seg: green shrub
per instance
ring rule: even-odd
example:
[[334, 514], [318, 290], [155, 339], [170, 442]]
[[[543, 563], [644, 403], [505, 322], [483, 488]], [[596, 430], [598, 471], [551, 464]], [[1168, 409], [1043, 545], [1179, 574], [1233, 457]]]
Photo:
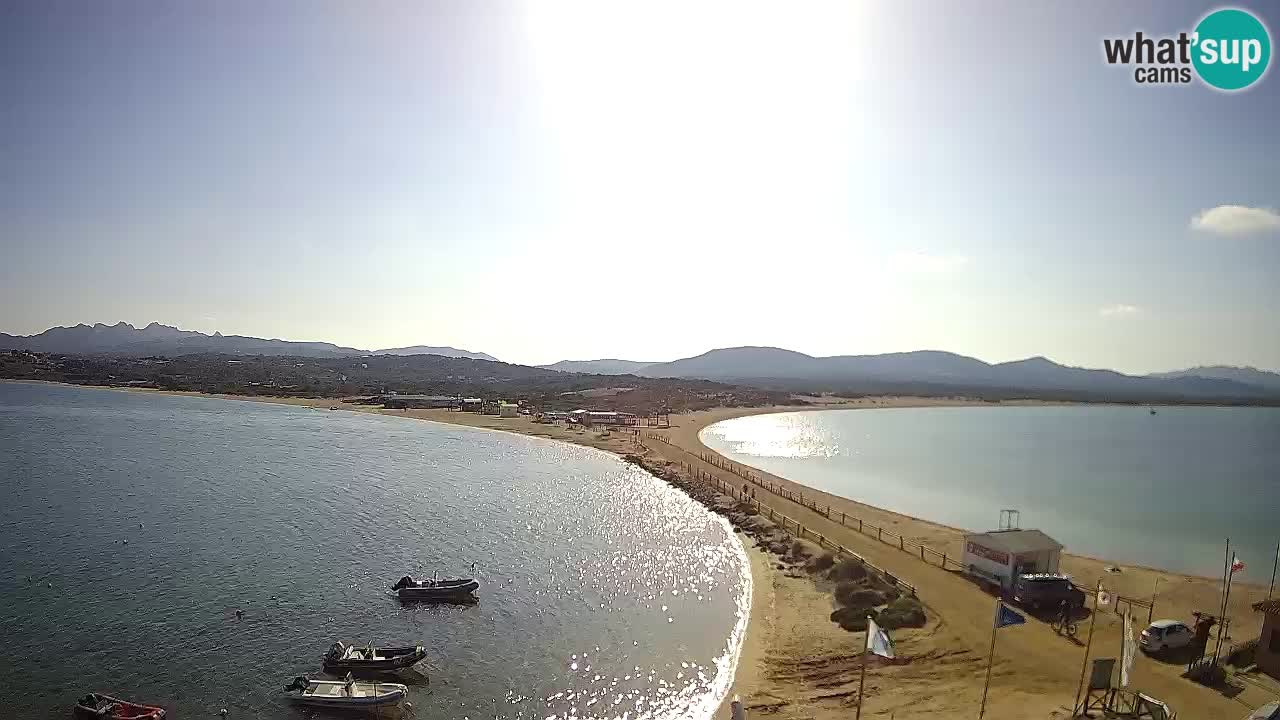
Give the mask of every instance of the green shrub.
[[809, 562], [808, 569], [812, 572], [824, 572], [828, 570], [836, 563], [832, 553], [828, 552], [814, 558]]
[[861, 562], [853, 558], [846, 558], [835, 564], [831, 569], [829, 573], [829, 577], [834, 580], [860, 580], [866, 577], [867, 573], [866, 569]]
[[864, 610], [884, 604], [887, 599], [884, 594], [876, 590], [867, 588], [855, 582], [846, 581], [838, 584], [835, 589], [834, 594], [836, 601], [841, 605], [846, 607]]
[[847, 607], [837, 609], [837, 610], [831, 613], [830, 619], [839, 624], [841, 628], [851, 632], [860, 631], [866, 631], [867, 627], [867, 620], [868, 614], [875, 618], [876, 614], [874, 610], [870, 611]]
[[913, 628], [920, 628], [925, 626], [927, 619], [922, 605], [916, 598], [908, 596], [901, 596], [895, 600], [877, 616], [877, 623], [887, 629], [894, 629], [906, 627]]

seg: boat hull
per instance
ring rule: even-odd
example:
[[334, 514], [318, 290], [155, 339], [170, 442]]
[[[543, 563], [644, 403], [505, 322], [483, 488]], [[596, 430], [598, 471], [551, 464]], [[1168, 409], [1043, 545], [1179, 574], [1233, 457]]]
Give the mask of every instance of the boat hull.
[[95, 703], [92, 707], [77, 703], [74, 707], [74, 716], [78, 718], [97, 720], [161, 720], [166, 717], [165, 709], [159, 707], [131, 702], [99, 693], [92, 693]]
[[[351, 684], [341, 681], [323, 681], [313, 680], [306, 691], [289, 697], [294, 703], [315, 706], [337, 708], [355, 708], [398, 704], [407, 697], [407, 687], [401, 684], [364, 682]], [[346, 690], [349, 686], [354, 690]]]
[[382, 656], [378, 659], [337, 658], [332, 655], [326, 655], [323, 659], [323, 668], [327, 673], [340, 675], [350, 672], [358, 674], [368, 673], [392, 672], [414, 665], [426, 657], [425, 647], [417, 646], [396, 648], [375, 648], [375, 655]]
[[436, 602], [446, 602], [465, 603], [475, 601], [474, 594], [480, 585], [475, 579], [460, 579], [456, 580], [428, 581], [395, 587], [398, 596], [403, 600], [414, 600]]

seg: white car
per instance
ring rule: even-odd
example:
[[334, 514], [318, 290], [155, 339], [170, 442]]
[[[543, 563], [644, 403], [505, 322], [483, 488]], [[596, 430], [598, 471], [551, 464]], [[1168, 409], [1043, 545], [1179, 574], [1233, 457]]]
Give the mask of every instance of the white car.
[[1139, 640], [1140, 647], [1146, 652], [1151, 653], [1185, 647], [1191, 644], [1195, 637], [1194, 631], [1180, 621], [1167, 619], [1155, 621], [1142, 631]]
[[1245, 720], [1276, 720], [1280, 719], [1280, 702], [1273, 702], [1259, 708], [1249, 715]]

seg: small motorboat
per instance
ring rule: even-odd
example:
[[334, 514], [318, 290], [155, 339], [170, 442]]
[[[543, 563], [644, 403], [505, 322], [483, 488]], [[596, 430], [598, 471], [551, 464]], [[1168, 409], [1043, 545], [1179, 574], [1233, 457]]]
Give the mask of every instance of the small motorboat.
[[324, 671], [333, 674], [391, 672], [411, 666], [425, 658], [426, 653], [424, 646], [388, 647], [375, 647], [371, 645], [363, 647], [346, 646], [343, 642], [335, 642], [322, 659]]
[[397, 591], [400, 599], [424, 600], [442, 602], [469, 602], [474, 600], [474, 593], [480, 584], [472, 578], [416, 581], [410, 576], [404, 576], [390, 589]]
[[355, 681], [349, 673], [344, 680], [317, 680], [302, 676], [295, 677], [291, 683], [283, 688], [286, 693], [297, 691], [296, 695], [290, 696], [293, 701], [305, 704], [332, 707], [364, 707], [397, 704], [407, 696], [407, 688], [404, 684]]
[[74, 717], [99, 720], [160, 720], [166, 716], [165, 710], [161, 707], [126, 701], [100, 693], [90, 693], [77, 701], [74, 710]]

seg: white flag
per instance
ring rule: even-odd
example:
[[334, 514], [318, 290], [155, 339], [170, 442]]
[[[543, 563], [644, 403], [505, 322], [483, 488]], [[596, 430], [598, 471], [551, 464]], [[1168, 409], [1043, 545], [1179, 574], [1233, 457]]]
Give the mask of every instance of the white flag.
[[895, 658], [893, 643], [885, 630], [876, 624], [874, 620], [869, 617], [867, 630], [866, 649], [875, 654], [887, 658]]
[[1120, 687], [1124, 688], [1128, 686], [1132, 669], [1137, 652], [1137, 645], [1134, 638], [1132, 616], [1126, 611], [1123, 622], [1123, 637], [1122, 654], [1120, 670]]

